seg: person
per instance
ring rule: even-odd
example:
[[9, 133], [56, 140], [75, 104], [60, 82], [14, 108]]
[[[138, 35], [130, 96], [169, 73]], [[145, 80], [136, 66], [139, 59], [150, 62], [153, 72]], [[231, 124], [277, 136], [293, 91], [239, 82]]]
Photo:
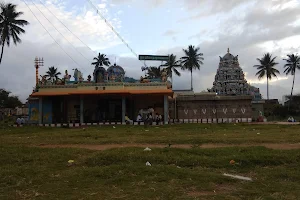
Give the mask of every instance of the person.
[[22, 117], [20, 121], [23, 126], [25, 123], [25, 119]]
[[16, 121], [17, 125], [20, 125], [21, 123], [21, 118], [19, 116]]
[[142, 115], [140, 114], [138, 114], [136, 121], [139, 123], [143, 121], [142, 119]]
[[147, 124], [152, 125], [153, 121], [153, 118], [151, 113], [150, 112], [147, 116], [147, 120], [146, 118]]
[[126, 113], [125, 118], [125, 123], [127, 124], [131, 124], [129, 125], [133, 124], [133, 120], [130, 120], [130, 119]]
[[162, 116], [157, 113], [156, 114], [156, 123], [158, 126], [161, 122], [162, 118]]

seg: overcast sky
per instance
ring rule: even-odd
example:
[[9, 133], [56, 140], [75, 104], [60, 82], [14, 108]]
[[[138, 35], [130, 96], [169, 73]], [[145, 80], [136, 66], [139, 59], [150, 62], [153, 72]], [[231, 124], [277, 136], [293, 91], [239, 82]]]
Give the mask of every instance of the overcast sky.
[[[136, 54], [152, 54], [165, 55], [173, 53], [179, 58], [183, 55], [181, 50], [191, 44], [199, 47], [204, 56], [204, 63], [200, 71], [194, 72], [194, 88], [197, 93], [211, 87], [218, 67], [219, 57], [225, 55], [229, 46], [232, 55], [239, 55], [240, 64], [246, 75], [248, 82], [260, 88], [262, 95], [266, 98], [266, 80], [259, 80], [255, 77], [256, 69], [252, 66], [257, 64], [256, 58], [261, 58], [263, 54], [269, 52], [276, 56], [279, 63], [277, 67], [282, 74], [270, 82], [270, 97], [282, 99], [282, 95], [290, 93], [292, 77], [286, 77], [283, 73], [284, 58], [291, 53], [299, 53], [300, 45], [300, 4], [298, 0], [221, 0], [146, 0], [90, 0], [98, 7], [99, 11], [131, 47]], [[31, 23], [25, 29], [27, 33], [21, 36], [23, 42], [17, 46], [5, 47], [3, 60], [0, 66], [0, 88], [4, 88], [19, 96], [24, 101], [32, 91], [35, 81], [34, 56], [43, 57], [45, 61], [44, 65], [40, 70], [40, 74], [44, 74], [48, 67], [55, 66], [62, 72], [76, 68], [82, 71], [85, 78], [93, 72], [92, 59], [97, 52], [106, 53], [113, 63], [116, 62], [124, 68], [127, 75], [136, 78], [142, 76], [141, 68], [143, 64], [136, 57], [109, 28], [91, 5], [88, 0], [25, 0], [29, 7], [21, 0], [4, 0], [18, 5], [17, 9], [24, 12], [23, 18]], [[184, 72], [181, 77], [174, 78], [174, 89], [190, 89], [190, 73]], [[300, 93], [300, 70], [296, 76], [295, 93]], [[157, 65], [161, 62], [146, 62], [147, 65]], [[52, 37], [44, 30], [43, 26], [48, 30]], [[57, 18], [63, 22], [62, 25]], [[40, 20], [41, 24], [35, 17]]]

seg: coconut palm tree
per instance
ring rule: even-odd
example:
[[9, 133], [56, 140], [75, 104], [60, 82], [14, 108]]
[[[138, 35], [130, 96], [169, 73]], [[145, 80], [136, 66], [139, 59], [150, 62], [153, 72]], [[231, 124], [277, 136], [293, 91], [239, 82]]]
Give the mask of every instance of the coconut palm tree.
[[200, 49], [199, 47], [195, 48], [195, 46], [191, 45], [187, 48], [189, 49], [183, 49], [183, 51], [185, 55], [181, 58], [182, 68], [183, 70], [187, 70], [191, 72], [191, 90], [193, 90], [193, 80], [192, 76], [193, 70], [200, 70], [200, 67], [203, 63], [204, 58], [202, 57], [203, 55], [203, 53], [199, 53]]
[[147, 73], [148, 77], [152, 79], [161, 78], [162, 72], [161, 68], [159, 67], [148, 67]]
[[48, 78], [47, 80], [57, 81], [59, 78], [58, 76], [62, 74], [59, 72], [57, 72], [57, 67], [56, 69], [53, 65], [52, 67], [49, 67], [47, 72], [46, 73], [46, 77]]
[[276, 56], [273, 58], [272, 59], [272, 54], [268, 53], [261, 58], [257, 58], [257, 60], [259, 63], [259, 65], [255, 65], [252, 67], [256, 67], [258, 71], [256, 74], [257, 77], [258, 75], [258, 79], [261, 79], [265, 77], [266, 75], [267, 79], [267, 99], [269, 99], [269, 80], [273, 79], [271, 78], [273, 77], [277, 77], [276, 73], [277, 74], [281, 74], [280, 73], [275, 67], [278, 63], [275, 62]]
[[93, 66], [94, 64], [96, 69], [97, 68], [101, 66], [109, 66], [111, 64], [109, 60], [109, 58], [107, 58], [105, 54], [103, 54], [99, 53], [97, 57], [94, 57], [95, 62], [92, 63]]
[[170, 56], [169, 54], [169, 59], [165, 64], [161, 65], [161, 66], [165, 67], [168, 77], [170, 77], [172, 81], [172, 74], [174, 72], [177, 76], [181, 76], [181, 74], [176, 68], [181, 66], [179, 60], [176, 60], [176, 55], [171, 54]]
[[17, 12], [16, 9], [16, 5], [9, 3], [7, 4], [1, 4], [0, 7], [0, 32], [1, 30], [0, 38], [1, 36], [0, 41], [2, 46], [0, 60], [0, 64], [1, 64], [3, 56], [4, 49], [5, 43], [9, 48], [11, 40], [12, 40], [15, 45], [16, 45], [21, 42], [21, 40], [19, 36], [20, 34], [25, 33], [25, 30], [20, 27], [23, 27], [29, 24], [26, 20], [17, 19], [24, 13], [22, 12]]
[[291, 102], [292, 101], [294, 85], [296, 71], [297, 69], [300, 70], [300, 57], [296, 56], [298, 55], [290, 54], [292, 55], [287, 55], [288, 58], [286, 59], [282, 59], [286, 61], [286, 64], [284, 65], [285, 71], [284, 69], [284, 73], [286, 73], [286, 75], [290, 75], [289, 74], [293, 76], [293, 80], [292, 85], [291, 94], [289, 102], [289, 107]]

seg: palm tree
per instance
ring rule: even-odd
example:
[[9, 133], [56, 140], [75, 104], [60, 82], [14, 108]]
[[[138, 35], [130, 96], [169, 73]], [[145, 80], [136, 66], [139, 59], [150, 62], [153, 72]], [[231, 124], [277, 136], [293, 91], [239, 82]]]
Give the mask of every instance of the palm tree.
[[160, 78], [162, 73], [162, 71], [160, 67], [148, 67], [148, 71], [147, 74], [149, 78], [153, 79]]
[[94, 64], [96, 69], [97, 68], [101, 66], [109, 66], [111, 64], [109, 60], [109, 58], [107, 58], [105, 54], [103, 54], [99, 53], [97, 57], [94, 57], [95, 62], [92, 63], [93, 66]]
[[54, 78], [56, 82], [59, 78], [58, 77], [58, 75], [62, 75], [61, 74], [60, 72], [57, 72], [57, 67], [56, 69], [53, 65], [52, 67], [49, 67], [47, 72], [46, 73], [46, 77], [48, 77], [48, 80], [54, 80]]
[[272, 54], [266, 53], [261, 59], [257, 58], [257, 60], [259, 63], [259, 65], [254, 65], [254, 67], [256, 67], [258, 71], [256, 74], [257, 77], [258, 75], [258, 79], [264, 78], [266, 75], [267, 79], [267, 98], [269, 101], [269, 78], [271, 81], [272, 77], [277, 77], [276, 73], [277, 74], [281, 74], [280, 73], [274, 66], [278, 64], [278, 63], [275, 62], [276, 56], [273, 58], [272, 59]]
[[200, 49], [199, 47], [195, 48], [195, 46], [191, 45], [187, 48], [189, 49], [183, 49], [185, 56], [181, 58], [182, 60], [181, 62], [183, 66], [182, 67], [183, 70], [189, 70], [191, 73], [191, 90], [193, 90], [193, 82], [192, 75], [193, 69], [198, 70], [196, 69], [200, 70], [200, 65], [204, 64], [203, 63], [202, 61], [205, 59], [203, 57], [203, 53], [199, 53]]
[[289, 57], [286, 59], [282, 59], [286, 61], [286, 64], [284, 66], [285, 69], [284, 72], [287, 75], [291, 74], [293, 76], [293, 80], [291, 92], [291, 96], [289, 102], [289, 107], [291, 102], [292, 101], [294, 85], [296, 71], [297, 69], [300, 70], [300, 57], [296, 56], [298, 55], [290, 54], [292, 55], [286, 55]]
[[162, 66], [167, 67], [164, 69], [166, 69], [168, 77], [170, 77], [172, 81], [172, 74], [174, 72], [177, 76], [181, 76], [181, 73], [175, 68], [181, 66], [179, 60], [176, 60], [176, 55], [171, 54], [170, 56], [169, 54], [169, 60], [164, 64], [160, 66]]
[[4, 49], [5, 43], [9, 48], [11, 39], [14, 43], [16, 45], [22, 41], [19, 37], [20, 34], [25, 33], [25, 30], [20, 27], [22, 27], [29, 24], [26, 20], [16, 19], [24, 13], [22, 12], [17, 12], [16, 9], [16, 5], [9, 3], [7, 4], [1, 4], [0, 7], [1, 11], [0, 16], [0, 29], [1, 33], [0, 37], [1, 37], [0, 41], [2, 46], [0, 61], [0, 65], [1, 64], [3, 56]]

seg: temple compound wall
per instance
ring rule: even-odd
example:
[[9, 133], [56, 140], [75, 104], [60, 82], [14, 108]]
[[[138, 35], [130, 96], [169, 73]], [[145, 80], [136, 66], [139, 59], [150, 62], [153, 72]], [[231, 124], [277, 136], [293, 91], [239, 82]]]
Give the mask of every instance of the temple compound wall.
[[187, 122], [210, 123], [219, 123], [242, 122], [252, 122], [252, 104], [251, 106], [252, 96], [219, 96], [214, 93], [210, 94], [180, 95], [170, 101], [170, 106], [169, 108], [171, 121]]

